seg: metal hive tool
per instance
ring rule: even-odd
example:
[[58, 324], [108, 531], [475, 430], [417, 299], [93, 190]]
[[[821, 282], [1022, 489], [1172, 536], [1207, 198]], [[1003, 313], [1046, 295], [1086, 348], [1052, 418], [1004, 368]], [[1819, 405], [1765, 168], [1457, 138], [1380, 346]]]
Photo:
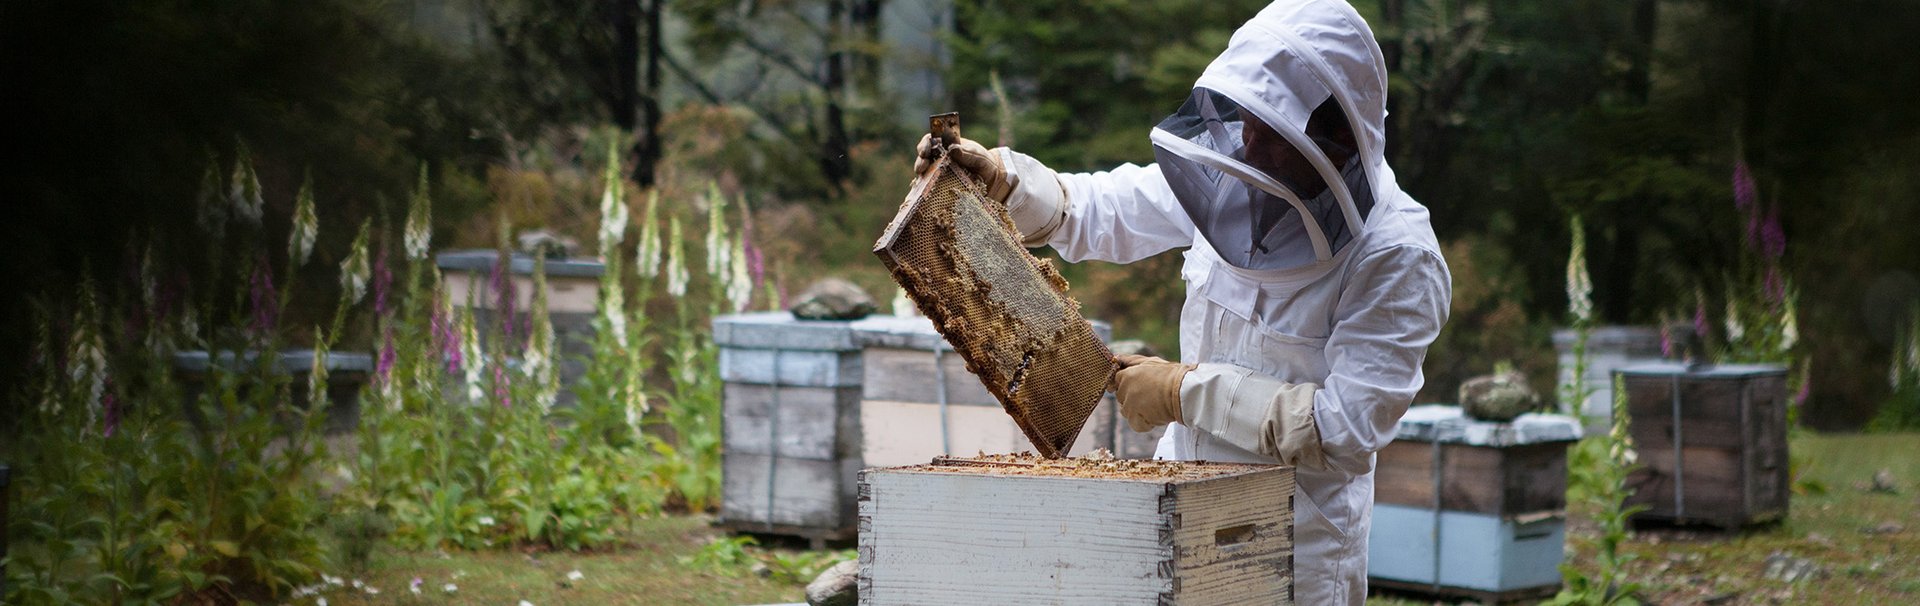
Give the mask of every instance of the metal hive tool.
[[[943, 155], [917, 181], [874, 249], [915, 304], [963, 358], [1043, 456], [1064, 457], [1098, 403], [1118, 366], [1067, 293], [1067, 283], [1052, 265], [1027, 253], [1003, 205], [985, 195], [979, 182]], [[958, 114], [933, 116], [933, 136], [947, 142], [958, 138]]]

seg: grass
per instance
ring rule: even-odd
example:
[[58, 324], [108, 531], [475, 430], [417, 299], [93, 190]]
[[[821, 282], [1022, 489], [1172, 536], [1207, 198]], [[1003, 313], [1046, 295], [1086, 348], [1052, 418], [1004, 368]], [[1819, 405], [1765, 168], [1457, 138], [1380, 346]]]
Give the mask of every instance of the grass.
[[[637, 522], [626, 547], [595, 552], [526, 552], [515, 550], [437, 553], [383, 551], [375, 556], [364, 573], [336, 572], [346, 583], [356, 579], [379, 590], [376, 596], [345, 586], [331, 587], [321, 594], [330, 606], [476, 604], [512, 606], [524, 600], [537, 606], [623, 604], [738, 605], [804, 601], [803, 585], [755, 574], [747, 563], [732, 569], [716, 569], [691, 562], [719, 532], [709, 528], [707, 517], [667, 516]], [[415, 577], [422, 579], [421, 593], [415, 596], [408, 587]], [[581, 579], [569, 581], [569, 572], [580, 571]], [[454, 593], [443, 591], [449, 582], [458, 587]], [[311, 597], [292, 604], [315, 603]], [[756, 553], [772, 557], [769, 552], [755, 548]]]
[[[1824, 493], [1794, 495], [1789, 518], [1779, 524], [1731, 534], [1661, 530], [1635, 533], [1624, 549], [1639, 558], [1630, 565], [1630, 577], [1648, 587], [1641, 597], [1654, 604], [1700, 604], [1719, 597], [1719, 604], [1920, 604], [1920, 434], [1885, 435], [1808, 435], [1793, 442], [1792, 449], [1807, 460], [1804, 480], [1827, 487]], [[343, 587], [323, 593], [331, 605], [384, 604], [538, 604], [696, 604], [729, 605], [804, 601], [798, 582], [752, 573], [751, 564], [799, 555], [791, 551], [750, 548], [751, 556], [730, 567], [695, 564], [704, 547], [722, 534], [709, 528], [705, 517], [670, 516], [638, 522], [625, 548], [588, 553], [503, 551], [435, 553], [382, 551], [357, 578], [381, 590], [375, 597]], [[1792, 584], [1762, 578], [1767, 558], [1777, 552], [1812, 560], [1826, 571], [1821, 577]], [[1592, 537], [1575, 511], [1568, 545], [1571, 559], [1579, 564], [1592, 555]], [[1900, 492], [1893, 494], [1865, 490], [1876, 470], [1890, 471]], [[1400, 598], [1374, 598], [1369, 604], [1400, 605], [1422, 603]], [[423, 580], [422, 595], [411, 594], [407, 587], [415, 576]], [[1891, 523], [1903, 528], [1892, 534], [1866, 532]], [[573, 569], [584, 575], [579, 581], [566, 580]], [[449, 582], [459, 586], [451, 595], [441, 589]]]
[[[1664, 530], [1635, 532], [1622, 549], [1638, 558], [1628, 566], [1628, 578], [1646, 586], [1640, 597], [1652, 604], [1920, 604], [1920, 434], [1809, 435], [1794, 440], [1789, 448], [1806, 462], [1802, 485], [1823, 485], [1826, 491], [1792, 495], [1789, 517], [1779, 524], [1734, 533]], [[1776, 552], [1810, 560], [1825, 570], [1823, 576], [1794, 583], [1764, 579], [1767, 558]], [[1568, 542], [1569, 558], [1577, 564], [1586, 565], [1594, 555], [1594, 527], [1580, 522], [1581, 512], [1572, 511]], [[1899, 491], [1897, 495], [1867, 490], [1877, 470], [1889, 470]], [[1404, 605], [1425, 603], [1402, 597], [1382, 597], [1368, 600], [1373, 605]], [[1902, 527], [1895, 533], [1871, 532], [1891, 523]]]

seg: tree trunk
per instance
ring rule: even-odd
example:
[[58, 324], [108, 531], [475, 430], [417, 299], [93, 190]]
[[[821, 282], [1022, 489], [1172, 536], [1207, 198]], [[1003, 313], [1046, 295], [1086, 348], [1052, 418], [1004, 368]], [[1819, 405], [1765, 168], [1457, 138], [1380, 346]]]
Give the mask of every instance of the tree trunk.
[[1627, 85], [1630, 98], [1642, 106], [1650, 101], [1651, 76], [1651, 64], [1655, 49], [1657, 28], [1657, 0], [1635, 0], [1632, 17], [1635, 37]]
[[821, 86], [825, 101], [825, 122], [819, 161], [822, 172], [832, 190], [840, 191], [851, 176], [850, 144], [846, 129], [842, 104], [845, 98], [847, 67], [849, 58], [845, 45], [849, 42], [847, 0], [829, 0], [826, 31], [829, 38], [824, 41], [829, 50], [821, 80]]
[[853, 85], [863, 99], [871, 100], [881, 94], [882, 62], [883, 54], [877, 50], [881, 43], [882, 29], [882, 12], [883, 0], [853, 0], [850, 13], [852, 40], [857, 46], [854, 54], [852, 71]]
[[[645, 62], [646, 93], [642, 99], [642, 129], [635, 144], [637, 162], [634, 173], [634, 180], [642, 187], [652, 187], [656, 182], [656, 167], [662, 155], [659, 127], [662, 117], [661, 91], [661, 61], [663, 46], [661, 22], [664, 9], [664, 0], [648, 0], [648, 7], [645, 12], [647, 44]], [[628, 2], [637, 2], [641, 0], [624, 0]]]

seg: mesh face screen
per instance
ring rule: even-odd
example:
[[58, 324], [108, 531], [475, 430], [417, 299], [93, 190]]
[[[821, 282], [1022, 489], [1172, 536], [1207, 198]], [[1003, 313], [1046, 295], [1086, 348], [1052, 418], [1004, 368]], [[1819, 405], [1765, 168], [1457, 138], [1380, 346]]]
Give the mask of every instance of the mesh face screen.
[[1100, 400], [1118, 364], [1078, 311], [1078, 304], [1066, 295], [1067, 283], [1050, 264], [1027, 253], [1003, 207], [983, 194], [971, 177], [941, 159], [920, 179], [874, 249], [919, 309], [928, 316], [1044, 457], [1063, 457]]

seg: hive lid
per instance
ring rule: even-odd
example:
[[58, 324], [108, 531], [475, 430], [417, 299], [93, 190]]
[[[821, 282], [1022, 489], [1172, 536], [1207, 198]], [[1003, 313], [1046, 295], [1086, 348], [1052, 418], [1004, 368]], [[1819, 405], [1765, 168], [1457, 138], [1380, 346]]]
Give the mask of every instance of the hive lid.
[[1479, 420], [1466, 417], [1459, 406], [1433, 404], [1410, 407], [1397, 424], [1395, 439], [1427, 443], [1438, 442], [1494, 447], [1503, 447], [1537, 443], [1577, 441], [1582, 435], [1580, 420], [1569, 416], [1553, 414], [1527, 413], [1505, 423]]
[[1683, 363], [1650, 363], [1627, 366], [1616, 370], [1620, 373], [1630, 375], [1656, 375], [1660, 376], [1675, 375], [1704, 378], [1740, 378], [1770, 375], [1783, 375], [1787, 372], [1784, 366], [1764, 364], [1727, 364], [1704, 366], [1692, 368]]
[[[874, 249], [894, 278], [994, 396], [1042, 455], [1056, 458], [1067, 452], [1108, 386], [1118, 364], [1066, 293], [1067, 283], [1050, 264], [1027, 253], [1003, 205], [987, 197], [973, 178], [941, 157], [918, 179]], [[944, 125], [957, 137], [957, 120]], [[936, 136], [943, 126], [936, 116]]]

